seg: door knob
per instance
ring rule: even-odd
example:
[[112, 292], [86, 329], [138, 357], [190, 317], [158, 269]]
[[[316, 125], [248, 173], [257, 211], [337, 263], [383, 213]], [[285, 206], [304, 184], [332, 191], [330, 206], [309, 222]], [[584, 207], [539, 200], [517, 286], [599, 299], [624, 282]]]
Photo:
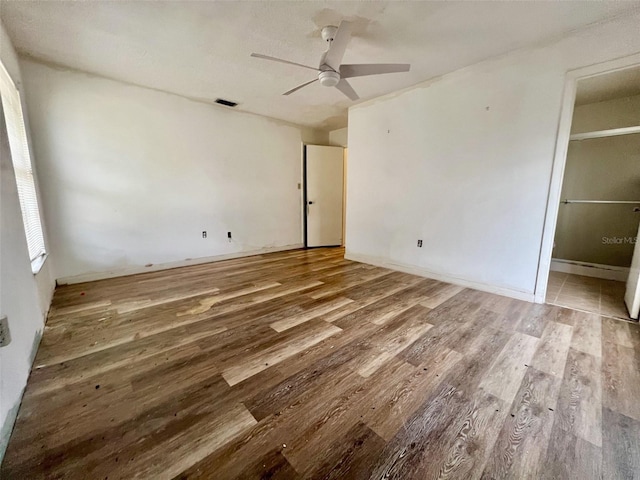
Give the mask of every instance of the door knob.
[[313, 201], [309, 201], [308, 203], [309, 205], [313, 204]]

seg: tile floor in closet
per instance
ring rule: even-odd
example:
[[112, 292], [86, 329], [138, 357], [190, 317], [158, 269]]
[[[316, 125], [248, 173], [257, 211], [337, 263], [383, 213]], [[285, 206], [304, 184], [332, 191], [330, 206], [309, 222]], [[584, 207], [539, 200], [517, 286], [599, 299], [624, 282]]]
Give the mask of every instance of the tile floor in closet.
[[598, 314], [605, 316], [630, 320], [624, 302], [625, 282], [610, 280], [552, 271], [550, 273], [546, 299], [547, 303]]

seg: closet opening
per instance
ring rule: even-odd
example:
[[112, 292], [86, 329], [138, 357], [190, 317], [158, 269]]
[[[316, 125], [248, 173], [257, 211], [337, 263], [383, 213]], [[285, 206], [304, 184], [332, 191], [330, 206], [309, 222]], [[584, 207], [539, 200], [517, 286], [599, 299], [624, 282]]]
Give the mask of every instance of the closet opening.
[[640, 66], [578, 80], [563, 177], [545, 299], [547, 303], [621, 319], [637, 321], [640, 307], [640, 249], [638, 242], [640, 219]]

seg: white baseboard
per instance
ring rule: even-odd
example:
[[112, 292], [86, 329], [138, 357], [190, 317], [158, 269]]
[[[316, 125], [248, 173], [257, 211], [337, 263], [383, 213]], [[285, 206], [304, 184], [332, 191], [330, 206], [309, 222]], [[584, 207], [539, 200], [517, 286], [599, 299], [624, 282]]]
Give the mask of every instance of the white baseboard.
[[125, 276], [170, 269], [186, 266], [196, 265], [263, 254], [304, 248], [304, 244], [295, 244], [286, 246], [270, 247], [256, 250], [237, 252], [207, 257], [157, 264], [148, 267], [140, 266], [130, 267], [101, 272], [95, 272], [60, 278], [56, 280], [57, 285], [75, 284], [105, 279]]
[[411, 265], [394, 262], [388, 259], [353, 253], [348, 251], [344, 254], [346, 259], [412, 274], [478, 290], [530, 302], [534, 302], [534, 293], [521, 291], [505, 287], [491, 285], [443, 274], [436, 273], [423, 268]]
[[550, 270], [560, 272], [592, 277], [626, 282], [629, 274], [629, 268], [623, 267], [598, 264], [552, 258], [550, 266]]

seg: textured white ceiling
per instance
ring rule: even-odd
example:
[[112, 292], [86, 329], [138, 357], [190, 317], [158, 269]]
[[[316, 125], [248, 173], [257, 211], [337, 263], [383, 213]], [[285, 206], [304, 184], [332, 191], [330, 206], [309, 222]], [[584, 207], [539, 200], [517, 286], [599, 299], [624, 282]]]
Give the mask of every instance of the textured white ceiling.
[[287, 97], [280, 93], [315, 77], [313, 71], [249, 57], [251, 52], [258, 52], [316, 66], [325, 46], [320, 37], [320, 27], [346, 19], [354, 22], [354, 36], [345, 55], [344, 63], [404, 62], [412, 64], [412, 72], [351, 79], [351, 83], [363, 100], [379, 96], [503, 53], [553, 39], [570, 31], [638, 7], [638, 2], [326, 2], [307, 1], [201, 2], [122, 1], [76, 2], [0, 1], [0, 15], [19, 53], [57, 64], [206, 101], [220, 97], [240, 102], [238, 109], [309, 126], [330, 129], [346, 126], [346, 109], [352, 103], [337, 90], [315, 84]]
[[576, 105], [581, 105], [627, 97], [636, 95], [640, 95], [640, 68], [631, 68], [612, 73], [600, 75], [579, 81], [577, 85], [576, 100]]

